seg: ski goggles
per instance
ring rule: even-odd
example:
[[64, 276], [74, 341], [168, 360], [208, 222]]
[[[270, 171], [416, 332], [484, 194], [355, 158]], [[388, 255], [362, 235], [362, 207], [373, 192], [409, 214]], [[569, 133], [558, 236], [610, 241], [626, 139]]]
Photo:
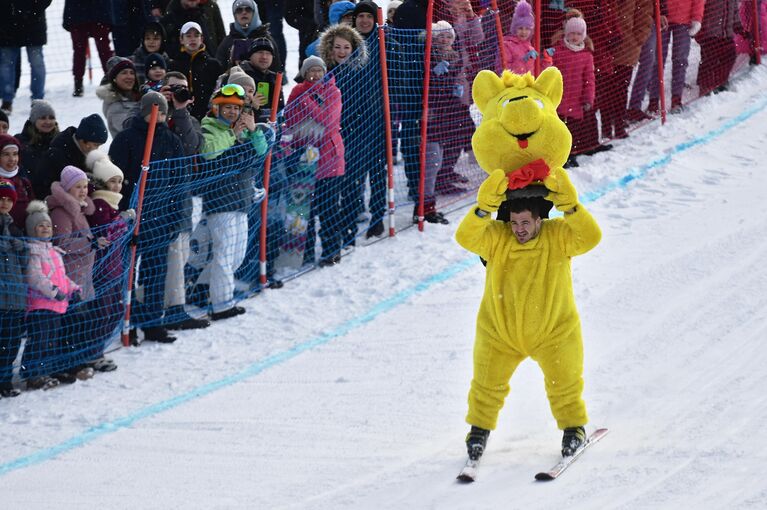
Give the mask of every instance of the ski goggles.
[[223, 86], [220, 90], [220, 94], [224, 96], [231, 96], [236, 95], [244, 100], [245, 96], [245, 91], [241, 85], [237, 84], [228, 84]]

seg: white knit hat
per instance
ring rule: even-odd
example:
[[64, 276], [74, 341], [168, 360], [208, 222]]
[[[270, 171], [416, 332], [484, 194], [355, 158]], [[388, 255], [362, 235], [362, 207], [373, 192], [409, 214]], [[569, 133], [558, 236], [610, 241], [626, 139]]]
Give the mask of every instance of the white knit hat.
[[90, 169], [95, 180], [105, 183], [113, 177], [117, 176], [124, 178], [122, 170], [111, 161], [108, 155], [98, 150], [93, 150], [86, 157], [86, 166]]

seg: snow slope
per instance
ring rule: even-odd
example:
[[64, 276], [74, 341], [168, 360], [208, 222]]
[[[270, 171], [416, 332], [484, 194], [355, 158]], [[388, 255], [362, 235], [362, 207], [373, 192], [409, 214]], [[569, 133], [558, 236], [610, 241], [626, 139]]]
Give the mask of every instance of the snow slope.
[[113, 353], [120, 369], [74, 385], [0, 401], [0, 498], [8, 508], [150, 508], [473, 509], [496, 508], [732, 509], [763, 508], [767, 488], [759, 469], [767, 462], [761, 428], [767, 419], [766, 291], [767, 221], [763, 209], [767, 176], [762, 162], [767, 135], [767, 70], [761, 68], [734, 82], [733, 91], [700, 101], [662, 127], [654, 125], [635, 132], [612, 151], [582, 160], [571, 176], [605, 232], [599, 248], [573, 261], [576, 297], [582, 317], [586, 350], [586, 394], [592, 426], [608, 426], [612, 432], [558, 481], [547, 484], [533, 482], [534, 473], [556, 462], [561, 435], [550, 416], [538, 367], [528, 361], [519, 368], [475, 485], [464, 486], [453, 483], [464, 454], [466, 395], [470, 379], [474, 321], [483, 286], [483, 267], [453, 241], [453, 232], [465, 209], [450, 216], [451, 226], [404, 231], [394, 239], [358, 249], [335, 268], [320, 269], [245, 303], [250, 313], [197, 332], [186, 332], [174, 346], [147, 345]]

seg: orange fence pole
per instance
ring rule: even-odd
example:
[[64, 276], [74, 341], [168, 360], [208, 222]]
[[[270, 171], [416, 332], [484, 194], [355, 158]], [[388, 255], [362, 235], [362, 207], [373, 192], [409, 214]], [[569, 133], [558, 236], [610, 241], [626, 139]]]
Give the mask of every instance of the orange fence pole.
[[[269, 186], [273, 152], [271, 148], [266, 157], [264, 165], [264, 173], [263, 182], [265, 193], [261, 206], [261, 211], [262, 221], [260, 233], [260, 253], [259, 257], [260, 267], [260, 282], [264, 287], [267, 283], [267, 269], [266, 254], [267, 248], [266, 244], [267, 234], [268, 210]], [[276, 121], [277, 113], [281, 91], [283, 74], [277, 73], [275, 88], [271, 106], [270, 122], [273, 126]]]
[[138, 201], [136, 211], [136, 217], [131, 244], [131, 253], [128, 277], [128, 282], [125, 306], [125, 313], [121, 337], [123, 346], [129, 346], [129, 337], [131, 306], [133, 284], [137, 247], [144, 197], [155, 130], [159, 109], [159, 104], [153, 104], [151, 110], [147, 137], [142, 162], [141, 174], [139, 182]]
[[395, 235], [395, 210], [394, 189], [393, 148], [393, 143], [390, 104], [388, 73], [388, 69], [386, 55], [386, 51], [384, 23], [382, 9], [378, 8], [377, 13], [377, 17], [379, 40], [379, 57], [381, 69], [383, 98], [382, 96], [385, 127], [388, 194], [389, 234], [390, 237]]
[[424, 231], [424, 196], [426, 164], [427, 127], [428, 122], [429, 88], [430, 76], [432, 36], [433, 10], [433, 1], [428, 1], [426, 33], [424, 56], [424, 76], [422, 110], [420, 132], [421, 136], [420, 145], [420, 166], [418, 202], [418, 227], [419, 231]]

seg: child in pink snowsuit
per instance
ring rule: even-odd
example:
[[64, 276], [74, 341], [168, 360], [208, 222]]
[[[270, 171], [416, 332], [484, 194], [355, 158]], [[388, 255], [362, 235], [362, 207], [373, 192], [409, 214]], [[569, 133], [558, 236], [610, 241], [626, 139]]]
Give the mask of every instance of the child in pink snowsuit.
[[554, 65], [561, 71], [563, 78], [563, 98], [557, 110], [558, 114], [567, 125], [573, 137], [572, 149], [574, 153], [589, 148], [584, 145], [584, 141], [596, 139], [596, 133], [586, 133], [590, 129], [596, 131], [596, 127], [584, 121], [584, 113], [590, 111], [594, 105], [595, 91], [595, 75], [593, 55], [586, 47], [585, 42], [587, 28], [585, 20], [579, 17], [573, 17], [566, 22], [563, 39], [557, 43], [553, 57]]
[[[514, 11], [509, 35], [504, 36], [503, 41], [505, 59], [503, 63], [503, 67], [517, 74], [534, 73], [535, 67], [535, 62], [538, 57], [538, 53], [531, 44], [531, 40], [535, 24], [532, 8], [525, 0], [520, 0]], [[547, 62], [542, 68], [549, 67]]]

